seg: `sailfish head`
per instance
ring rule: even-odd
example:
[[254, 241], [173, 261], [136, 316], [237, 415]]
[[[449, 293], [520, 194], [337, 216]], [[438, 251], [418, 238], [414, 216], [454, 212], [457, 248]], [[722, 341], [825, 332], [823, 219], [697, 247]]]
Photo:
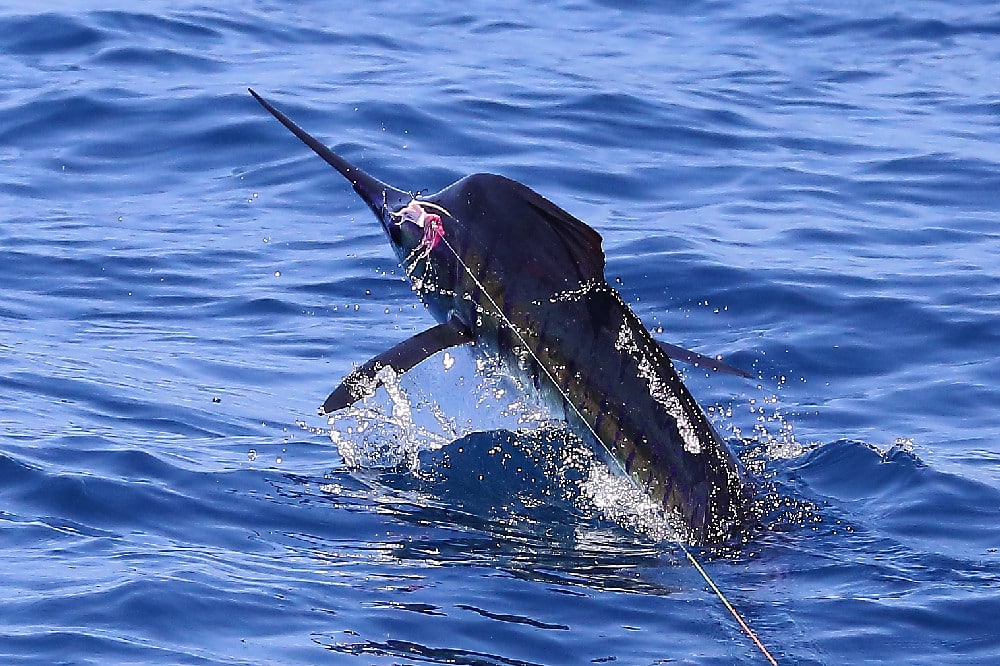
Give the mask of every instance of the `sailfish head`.
[[404, 268], [426, 301], [433, 306], [434, 294], [447, 293], [454, 280], [453, 252], [446, 252], [442, 242], [448, 229], [453, 228], [454, 221], [447, 209], [430, 198], [424, 199], [385, 183], [368, 174], [331, 150], [296, 124], [253, 90], [249, 89], [250, 94], [268, 111], [297, 137], [350, 182], [353, 188], [379, 220]]

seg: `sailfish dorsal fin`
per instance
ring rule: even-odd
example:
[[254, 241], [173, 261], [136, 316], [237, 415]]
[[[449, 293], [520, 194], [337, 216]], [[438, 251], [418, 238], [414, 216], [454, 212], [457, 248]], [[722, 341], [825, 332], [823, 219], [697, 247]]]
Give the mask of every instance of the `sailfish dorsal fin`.
[[[446, 207], [461, 220], [471, 234], [478, 235], [485, 246], [499, 247], [501, 237], [507, 238], [502, 245], [521, 258], [535, 257], [538, 261], [544, 261], [548, 270], [581, 281], [604, 280], [605, 257], [600, 234], [588, 225], [525, 185], [503, 176], [486, 173], [477, 173], [464, 178], [428, 199]], [[485, 230], [477, 225], [480, 220], [488, 222], [489, 229]], [[508, 238], [518, 238], [520, 242], [512, 243]]]

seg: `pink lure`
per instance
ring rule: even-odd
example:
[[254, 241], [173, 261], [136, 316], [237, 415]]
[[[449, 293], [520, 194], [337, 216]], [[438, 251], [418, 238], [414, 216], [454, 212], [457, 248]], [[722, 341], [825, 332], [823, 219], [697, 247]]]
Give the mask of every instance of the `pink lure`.
[[426, 214], [425, 218], [424, 233], [421, 242], [421, 246], [428, 252], [432, 251], [440, 240], [444, 237], [444, 231], [440, 216], [436, 214]]

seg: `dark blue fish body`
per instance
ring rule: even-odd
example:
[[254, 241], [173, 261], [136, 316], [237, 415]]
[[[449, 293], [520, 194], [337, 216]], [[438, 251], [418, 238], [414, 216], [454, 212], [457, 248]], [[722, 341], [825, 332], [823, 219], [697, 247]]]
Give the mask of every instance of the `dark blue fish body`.
[[378, 369], [388, 364], [401, 373], [437, 351], [457, 344], [474, 343], [485, 353], [498, 353], [521, 381], [560, 402], [575, 430], [591, 434], [601, 444], [611, 465], [629, 475], [668, 515], [682, 520], [691, 542], [714, 543], [730, 538], [743, 530], [751, 487], [738, 461], [722, 441], [675, 371], [667, 350], [727, 371], [725, 365], [656, 341], [605, 279], [600, 234], [524, 185], [501, 176], [474, 173], [434, 195], [418, 198], [378, 181], [336, 155], [251, 91], [261, 104], [349, 180], [380, 221], [415, 288], [440, 324], [377, 356], [355, 370], [327, 400], [322, 409], [326, 414], [351, 404], [371, 388]]

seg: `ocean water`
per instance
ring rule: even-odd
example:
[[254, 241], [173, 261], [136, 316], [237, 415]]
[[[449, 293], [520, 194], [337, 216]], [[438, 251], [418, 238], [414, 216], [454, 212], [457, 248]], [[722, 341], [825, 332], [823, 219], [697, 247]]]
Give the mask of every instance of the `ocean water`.
[[268, 116], [245, 91], [250, 85], [359, 166], [404, 189], [435, 191], [468, 173], [487, 170], [521, 180], [603, 234], [609, 277], [657, 336], [753, 370], [755, 381], [685, 371], [689, 386], [758, 477], [767, 511], [746, 545], [692, 552], [781, 664], [994, 664], [1000, 654], [1000, 16], [995, 2], [573, 2], [253, 3], [237, 10], [192, 3], [26, 3], [15, 0], [0, 11], [0, 661], [12, 664], [454, 664], [504, 666], [609, 663], [625, 665], [767, 663], [677, 547], [601, 505], [606, 490], [582, 444], [458, 350], [451, 370], [434, 358], [399, 380], [406, 397], [379, 395], [354, 422], [320, 419], [315, 409], [352, 366], [434, 323], [405, 284], [379, 227], [345, 182]]

